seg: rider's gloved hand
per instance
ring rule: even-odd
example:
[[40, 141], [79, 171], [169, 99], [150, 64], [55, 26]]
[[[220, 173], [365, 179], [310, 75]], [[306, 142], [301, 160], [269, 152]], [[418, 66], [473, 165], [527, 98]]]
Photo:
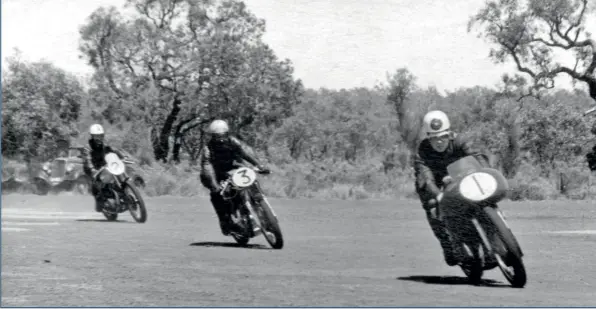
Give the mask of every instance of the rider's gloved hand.
[[219, 184], [215, 184], [213, 187], [213, 192], [216, 193], [220, 193], [223, 189], [223, 187]]
[[438, 219], [438, 214], [437, 207], [433, 207], [429, 209], [430, 215], [433, 219]]
[[269, 174], [271, 173], [270, 169], [269, 169], [263, 165], [261, 165], [256, 168], [258, 168], [260, 173], [265, 174]]

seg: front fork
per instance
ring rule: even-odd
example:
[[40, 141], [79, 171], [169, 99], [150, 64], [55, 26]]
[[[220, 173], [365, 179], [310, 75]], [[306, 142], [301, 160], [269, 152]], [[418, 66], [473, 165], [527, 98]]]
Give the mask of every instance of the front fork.
[[[471, 210], [473, 214], [457, 220], [467, 220], [471, 225], [468, 224], [461, 226], [451, 223], [451, 228], [447, 229], [451, 235], [452, 239], [457, 245], [462, 246], [466, 254], [471, 257], [481, 257], [486, 263], [486, 258], [494, 255], [495, 249], [491, 241], [494, 233], [494, 228], [490, 226], [490, 222], [482, 224], [480, 220], [485, 221], [489, 219], [484, 214], [484, 207], [493, 207], [489, 205], [480, 207], [474, 206], [477, 209]], [[482, 245], [483, 253], [481, 256], [473, 252], [479, 250], [478, 245]], [[462, 213], [468, 213], [468, 211], [462, 211]], [[454, 216], [448, 219], [454, 220]]]
[[250, 201], [250, 197], [247, 192], [244, 200], [245, 205], [249, 211], [249, 217], [250, 223], [252, 227], [252, 231], [254, 235], [255, 236], [259, 235], [262, 230], [262, 223], [259, 216], [257, 214], [251, 202]]
[[[249, 236], [252, 237], [257, 236], [262, 230], [262, 223], [259, 217], [256, 212], [254, 207], [251, 202], [251, 197], [247, 189], [243, 189], [245, 190], [240, 191], [241, 196], [238, 196], [230, 201], [232, 203], [241, 203], [237, 205], [243, 205], [247, 211], [245, 214], [240, 207], [240, 217], [234, 219], [236, 216], [231, 214], [238, 210], [232, 210], [230, 216], [233, 216], [232, 221], [238, 224], [238, 220], [242, 220], [241, 217], [246, 216], [249, 222], [247, 222], [251, 229], [253, 235]], [[236, 206], [231, 206], [235, 208]]]
[[[494, 238], [494, 237], [498, 237], [496, 228], [493, 223], [487, 215], [485, 215], [485, 207], [495, 207], [491, 205], [487, 205], [478, 210], [483, 214], [479, 214], [488, 222], [484, 225], [480, 223], [477, 216], [470, 219], [475, 228], [483, 244], [486, 251], [485, 257], [492, 257], [496, 254], [502, 254], [501, 250], [499, 250], [503, 248], [498, 248], [498, 242], [494, 243], [490, 240]], [[502, 213], [497, 207], [496, 212], [506, 225], [506, 222]], [[497, 248], [494, 246], [497, 245]], [[489, 229], [489, 231], [486, 230]]]

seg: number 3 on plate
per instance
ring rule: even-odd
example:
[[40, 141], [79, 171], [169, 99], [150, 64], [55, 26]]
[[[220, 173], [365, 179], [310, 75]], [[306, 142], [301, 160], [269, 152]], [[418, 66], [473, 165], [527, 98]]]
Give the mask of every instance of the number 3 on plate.
[[247, 184], [251, 182], [252, 180], [252, 178], [246, 174], [247, 172], [247, 170], [245, 169], [242, 170], [238, 173], [243, 176], [241, 177], [246, 180], [244, 182], [243, 184]]

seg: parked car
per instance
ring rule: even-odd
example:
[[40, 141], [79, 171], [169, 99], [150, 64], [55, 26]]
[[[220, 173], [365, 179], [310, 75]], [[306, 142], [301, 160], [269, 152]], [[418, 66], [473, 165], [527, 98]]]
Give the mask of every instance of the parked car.
[[[81, 194], [90, 194], [92, 181], [90, 177], [85, 174], [83, 167], [83, 158], [85, 151], [84, 147], [68, 147], [66, 151], [62, 151], [61, 155], [54, 159], [43, 164], [41, 169], [33, 178], [32, 182], [34, 186], [36, 193], [44, 196], [50, 192], [75, 191]], [[145, 184], [144, 178], [134, 171], [130, 165], [126, 165], [135, 184], [139, 187], [143, 188]]]

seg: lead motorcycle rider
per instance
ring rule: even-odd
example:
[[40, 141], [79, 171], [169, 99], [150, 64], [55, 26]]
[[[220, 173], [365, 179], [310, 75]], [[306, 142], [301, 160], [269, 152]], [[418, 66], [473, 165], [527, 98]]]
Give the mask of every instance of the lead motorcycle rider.
[[91, 137], [88, 142], [89, 144], [89, 149], [86, 148], [84, 159], [84, 171], [92, 180], [92, 194], [95, 200], [95, 212], [101, 212], [104, 200], [102, 194], [100, 194], [103, 186], [102, 181], [94, 177], [98, 170], [103, 167], [106, 163], [104, 158], [106, 154], [112, 152], [116, 154], [121, 159], [125, 158], [122, 153], [104, 143], [104, 134], [105, 136], [104, 128], [99, 124], [94, 124], [90, 126], [89, 132]]
[[416, 181], [415, 186], [432, 231], [442, 247], [445, 260], [450, 267], [460, 263], [463, 255], [460, 249], [453, 245], [444, 223], [439, 219], [437, 206], [442, 197], [441, 187], [446, 185], [443, 181], [444, 177], [448, 176], [447, 169], [448, 165], [466, 156], [472, 155], [478, 159], [483, 167], [490, 167], [487, 161], [480, 151], [474, 148], [471, 142], [451, 131], [451, 125], [448, 116], [442, 111], [435, 110], [427, 113], [423, 119], [422, 129], [425, 137], [419, 144], [414, 161], [414, 165]]
[[[208, 126], [208, 132], [211, 137], [208, 143], [203, 147], [202, 152], [200, 179], [203, 186], [210, 190], [210, 197], [211, 201], [219, 220], [221, 230], [223, 235], [228, 236], [234, 227], [230, 217], [230, 206], [219, 193], [222, 189], [220, 182], [227, 178], [227, 172], [235, 168], [234, 162], [241, 162], [245, 160], [258, 168], [263, 173], [269, 173], [270, 171], [248, 152], [245, 145], [236, 138], [229, 134], [229, 127], [226, 121], [220, 120], [215, 120]], [[261, 201], [263, 197], [259, 190], [254, 190], [252, 194], [253, 198], [257, 201]]]

